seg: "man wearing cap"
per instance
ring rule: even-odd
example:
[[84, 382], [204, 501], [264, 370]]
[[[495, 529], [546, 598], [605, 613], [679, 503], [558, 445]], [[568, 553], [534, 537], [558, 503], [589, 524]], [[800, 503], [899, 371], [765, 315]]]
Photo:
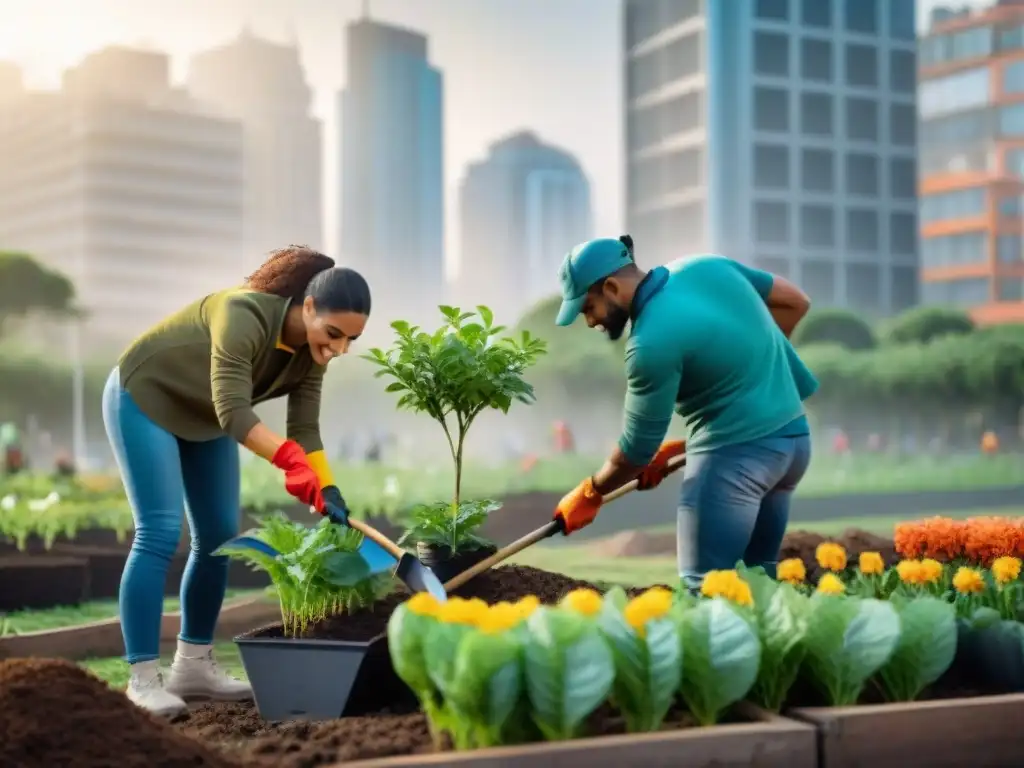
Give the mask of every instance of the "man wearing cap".
[[[567, 534], [590, 524], [600, 511], [602, 496], [636, 478], [642, 491], [654, 488], [665, 476], [669, 458], [687, 453], [678, 516], [678, 554], [680, 574], [690, 586], [697, 586], [708, 570], [733, 568], [738, 560], [774, 572], [788, 517], [790, 500], [810, 461], [811, 445], [803, 401], [817, 389], [817, 383], [787, 339], [809, 308], [809, 298], [789, 281], [722, 256], [708, 254], [683, 258], [645, 272], [634, 263], [632, 239], [626, 234], [618, 239], [596, 239], [577, 246], [565, 258], [559, 272], [563, 299], [556, 323], [567, 327], [582, 313], [589, 327], [603, 330], [612, 341], [621, 337], [628, 322], [632, 325], [625, 352], [627, 380], [623, 430], [616, 450], [596, 474], [584, 480], [558, 503], [554, 517], [562, 519]], [[689, 439], [664, 442], [674, 411], [686, 419]]]

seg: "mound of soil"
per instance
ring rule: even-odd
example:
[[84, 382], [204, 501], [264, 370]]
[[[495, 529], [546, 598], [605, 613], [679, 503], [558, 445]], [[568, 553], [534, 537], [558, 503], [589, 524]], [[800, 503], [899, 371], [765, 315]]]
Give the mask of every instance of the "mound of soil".
[[[491, 604], [503, 600], [514, 601], [529, 595], [536, 595], [543, 603], [554, 604], [572, 589], [596, 586], [558, 574], [526, 566], [500, 566], [480, 575], [453, 593], [464, 598], [479, 598]], [[408, 592], [402, 587], [370, 608], [352, 613], [332, 616], [311, 626], [303, 636], [307, 638], [367, 642], [384, 633], [391, 614], [397, 606], [410, 597]], [[282, 624], [276, 623], [247, 632], [247, 637], [282, 637]]]
[[815, 551], [820, 544], [827, 541], [841, 544], [847, 551], [850, 565], [855, 565], [860, 555], [865, 552], [879, 552], [887, 567], [895, 565], [900, 559], [895, 550], [892, 539], [881, 537], [862, 529], [850, 528], [837, 537], [826, 537], [810, 531], [798, 530], [787, 533], [783, 541], [779, 559], [800, 558], [806, 566], [809, 582], [816, 583], [824, 571], [818, 566], [815, 556]]
[[667, 532], [659, 533], [650, 533], [642, 531], [624, 531], [593, 543], [589, 548], [596, 556], [611, 557], [672, 556], [676, 555], [677, 545], [676, 534]]
[[168, 724], [158, 721], [128, 701], [124, 695], [112, 690], [101, 681], [70, 662], [46, 659], [10, 659], [0, 663], [0, 765], [22, 768], [109, 768], [116, 765], [126, 768], [230, 768], [237, 765], [194, 740], [184, 737]]

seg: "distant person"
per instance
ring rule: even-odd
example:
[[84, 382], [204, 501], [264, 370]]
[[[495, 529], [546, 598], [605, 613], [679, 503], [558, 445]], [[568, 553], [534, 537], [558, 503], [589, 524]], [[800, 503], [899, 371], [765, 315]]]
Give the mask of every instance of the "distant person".
[[566, 421], [559, 420], [554, 423], [553, 429], [555, 445], [555, 452], [559, 454], [572, 454], [575, 450], [575, 442], [573, 434]]
[[981, 438], [980, 445], [981, 452], [986, 455], [993, 455], [999, 452], [1000, 442], [998, 436], [995, 431], [988, 430], [983, 433]]
[[[220, 291], [198, 300], [142, 335], [126, 350], [107, 382], [103, 398], [104, 423], [134, 514], [135, 536], [122, 578], [119, 611], [131, 675], [126, 694], [136, 705], [162, 716], [184, 711], [186, 698], [250, 699], [251, 686], [224, 673], [213, 660], [212, 642], [227, 583], [228, 559], [210, 554], [238, 532], [240, 501], [240, 444], [284, 472], [285, 490], [300, 502], [322, 511], [325, 498], [345, 510], [324, 455], [319, 426], [322, 379], [328, 362], [344, 354], [363, 332], [372, 305], [369, 286], [357, 272], [335, 266], [333, 259], [308, 248], [293, 246], [277, 251], [240, 287]], [[192, 549], [181, 586], [182, 625], [175, 656], [166, 684], [159, 668], [160, 628], [167, 568], [179, 542], [183, 499], [187, 504]], [[252, 410], [256, 404], [284, 396], [288, 397], [287, 438], [269, 429]]]
[[66, 450], [62, 450], [57, 453], [55, 464], [55, 475], [60, 478], [70, 479], [75, 477], [77, 472], [74, 460], [70, 453]]
[[842, 429], [838, 429], [834, 434], [832, 444], [832, 449], [833, 453], [839, 456], [844, 456], [850, 453], [850, 443], [848, 435]]
[[[625, 353], [627, 388], [623, 431], [616, 449], [602, 467], [563, 498], [554, 511], [570, 533], [590, 524], [599, 512], [602, 496], [636, 478], [644, 491], [663, 481], [669, 461], [685, 452], [687, 458], [678, 513], [679, 572], [690, 587], [698, 586], [709, 569], [732, 569], [738, 561], [763, 566], [774, 575], [793, 493], [808, 467], [811, 450], [810, 428], [802, 402], [816, 390], [817, 382], [786, 339], [810, 307], [808, 297], [789, 281], [716, 254], [681, 258], [645, 272], [634, 263], [633, 240], [627, 234], [618, 239], [595, 239], [576, 247], [565, 257], [560, 272], [562, 303], [555, 322], [567, 327], [582, 313], [589, 327], [600, 329], [614, 342], [632, 325]], [[686, 418], [689, 440], [665, 440], [674, 411]]]

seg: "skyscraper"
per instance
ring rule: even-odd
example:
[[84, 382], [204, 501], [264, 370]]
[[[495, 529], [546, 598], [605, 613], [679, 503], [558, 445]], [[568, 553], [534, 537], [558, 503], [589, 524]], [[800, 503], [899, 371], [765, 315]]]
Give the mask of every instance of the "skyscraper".
[[86, 344], [115, 350], [152, 324], [205, 293], [240, 283], [253, 263], [242, 254], [242, 128], [237, 122], [206, 113], [169, 84], [169, 59], [165, 54], [114, 47], [87, 56], [78, 66], [66, 72], [61, 92], [31, 92], [0, 105], [0, 245], [5, 249], [26, 251], [66, 274], [75, 282], [78, 303], [86, 310]]
[[488, 305], [509, 322], [536, 301], [552, 294], [554, 277], [566, 251], [592, 235], [592, 215], [589, 183], [575, 156], [541, 142], [532, 132], [521, 131], [492, 144], [485, 160], [470, 165], [460, 188], [461, 248], [458, 300], [461, 306]]
[[974, 14], [937, 9], [920, 44], [921, 191], [922, 297], [925, 303], [957, 306], [969, 310], [977, 323], [1024, 322], [1024, 254], [1021, 249], [1024, 226], [1024, 104], [1020, 100], [1024, 90], [1024, 3], [1001, 2]]
[[916, 304], [918, 282], [916, 196], [915, 0], [752, 0], [721, 2], [706, 0], [625, 0], [625, 32], [627, 221], [641, 263], [662, 262], [689, 252], [716, 251], [797, 280], [820, 306], [850, 306], [868, 314], [886, 315]]
[[241, 121], [244, 130], [245, 220], [245, 249], [250, 259], [257, 264], [262, 253], [294, 243], [323, 248], [322, 157], [322, 126], [311, 113], [312, 97], [296, 46], [278, 44], [257, 38], [245, 29], [235, 41], [195, 55], [190, 62], [187, 87], [193, 96], [229, 117]]
[[374, 289], [375, 306], [392, 307], [402, 318], [426, 311], [441, 302], [444, 284], [443, 93], [442, 74], [429, 63], [426, 36], [364, 17], [347, 26], [347, 83], [339, 98], [341, 137], [341, 224], [340, 253], [345, 262], [363, 271]]

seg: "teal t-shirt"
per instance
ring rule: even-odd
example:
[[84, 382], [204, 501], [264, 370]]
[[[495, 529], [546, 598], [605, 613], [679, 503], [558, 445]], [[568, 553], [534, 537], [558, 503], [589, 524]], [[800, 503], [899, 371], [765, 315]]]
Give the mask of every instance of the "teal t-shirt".
[[649, 463], [667, 432], [674, 411], [686, 420], [688, 431], [687, 452], [692, 454], [770, 436], [808, 433], [803, 401], [817, 390], [818, 383], [774, 321], [765, 302], [773, 282], [772, 275], [719, 255], [700, 255], [680, 259], [652, 271], [639, 289], [634, 303], [631, 334], [626, 347], [627, 392], [620, 449], [634, 465]]

